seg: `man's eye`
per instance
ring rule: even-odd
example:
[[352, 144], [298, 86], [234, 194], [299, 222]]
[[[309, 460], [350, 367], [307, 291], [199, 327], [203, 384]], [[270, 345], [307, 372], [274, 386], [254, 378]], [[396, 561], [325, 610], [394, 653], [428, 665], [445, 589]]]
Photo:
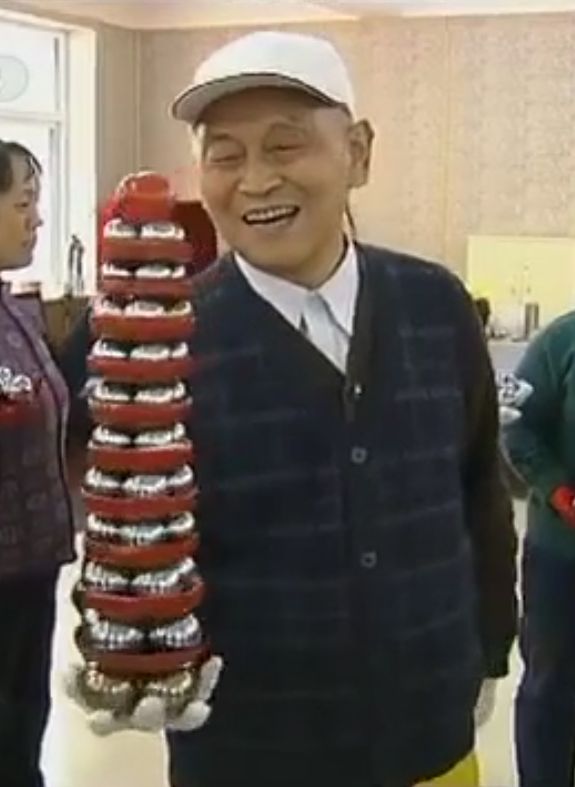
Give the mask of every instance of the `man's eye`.
[[228, 164], [237, 162], [240, 160], [240, 156], [236, 154], [225, 155], [215, 156], [211, 158], [212, 163], [223, 164]]
[[229, 150], [221, 150], [215, 149], [209, 152], [208, 150], [207, 159], [209, 163], [221, 165], [222, 164], [227, 165], [237, 163], [241, 160], [241, 154], [239, 151]]
[[272, 154], [287, 155], [298, 153], [303, 147], [302, 143], [294, 142], [284, 142], [271, 145], [269, 149]]

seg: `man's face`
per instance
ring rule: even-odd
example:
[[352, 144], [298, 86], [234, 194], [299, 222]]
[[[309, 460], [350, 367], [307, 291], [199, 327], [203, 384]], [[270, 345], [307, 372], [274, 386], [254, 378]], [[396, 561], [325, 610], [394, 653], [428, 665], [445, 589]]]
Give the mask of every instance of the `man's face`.
[[12, 156], [13, 183], [9, 191], [0, 195], [0, 270], [24, 268], [31, 263], [37, 238], [37, 231], [43, 222], [38, 213], [39, 187], [39, 180], [26, 158], [19, 156]]
[[286, 278], [300, 279], [308, 267], [325, 263], [322, 257], [335, 254], [341, 249], [344, 212], [350, 190], [363, 185], [367, 181], [371, 136], [365, 123], [354, 125], [344, 110], [323, 106], [300, 91], [267, 88], [249, 90], [220, 100], [206, 112], [197, 131], [200, 148], [200, 186], [206, 206], [225, 241], [253, 265]]

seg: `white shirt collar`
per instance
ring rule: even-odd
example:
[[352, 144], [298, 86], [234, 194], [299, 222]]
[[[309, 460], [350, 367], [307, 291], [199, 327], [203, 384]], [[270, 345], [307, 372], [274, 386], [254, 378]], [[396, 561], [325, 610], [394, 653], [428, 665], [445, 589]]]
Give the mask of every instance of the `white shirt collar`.
[[[254, 291], [276, 309], [294, 328], [299, 329], [301, 323], [305, 301], [310, 291], [303, 287], [256, 268], [236, 254], [235, 258], [240, 270]], [[330, 279], [321, 286], [317, 291], [325, 300], [340, 328], [351, 338], [353, 331], [355, 313], [359, 284], [359, 273], [356, 246], [350, 241], [342, 261]]]

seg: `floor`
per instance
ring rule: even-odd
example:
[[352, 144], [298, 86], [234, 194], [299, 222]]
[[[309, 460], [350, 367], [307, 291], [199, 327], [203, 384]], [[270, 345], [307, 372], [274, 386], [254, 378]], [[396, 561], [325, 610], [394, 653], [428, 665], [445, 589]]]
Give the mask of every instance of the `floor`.
[[[62, 676], [75, 657], [72, 635], [75, 624], [75, 614], [69, 601], [70, 590], [77, 575], [77, 566], [64, 571], [60, 588], [59, 611], [55, 648], [55, 662], [53, 686], [54, 708], [45, 742], [44, 767], [47, 778], [47, 787], [103, 787], [168, 787], [165, 777], [165, 755], [161, 736], [134, 734], [115, 735], [105, 739], [98, 739], [87, 730], [82, 713], [74, 708], [64, 695], [61, 686]], [[492, 720], [480, 733], [479, 748], [482, 771], [482, 787], [516, 787], [511, 746], [512, 702], [519, 671], [519, 663], [514, 653], [512, 675], [500, 684], [496, 712]], [[520, 506], [517, 518], [519, 529], [523, 530], [524, 512]]]

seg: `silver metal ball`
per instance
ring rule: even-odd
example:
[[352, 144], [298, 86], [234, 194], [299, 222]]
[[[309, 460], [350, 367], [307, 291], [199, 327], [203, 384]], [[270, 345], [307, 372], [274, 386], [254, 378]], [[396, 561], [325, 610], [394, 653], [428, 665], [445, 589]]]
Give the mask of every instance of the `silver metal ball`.
[[149, 546], [167, 541], [169, 537], [166, 526], [160, 522], [154, 523], [141, 523], [130, 525], [126, 525], [120, 528], [120, 539], [124, 544], [132, 546]]
[[172, 278], [173, 266], [161, 263], [152, 263], [139, 266], [135, 271], [135, 277], [139, 279], [143, 279], [164, 280]]
[[165, 705], [168, 715], [178, 715], [193, 697], [197, 681], [196, 671], [191, 670], [177, 672], [164, 678], [160, 678], [149, 682], [144, 686], [143, 692], [144, 696], [153, 697], [162, 700]]
[[124, 359], [128, 357], [128, 354], [124, 347], [118, 343], [107, 340], [101, 339], [92, 346], [92, 356], [96, 358]]
[[152, 430], [141, 432], [135, 437], [134, 442], [136, 446], [145, 447], [164, 447], [168, 446], [174, 442], [174, 431], [171, 429], [163, 429], [159, 430]]
[[128, 403], [132, 399], [128, 388], [122, 385], [109, 383], [103, 381], [99, 381], [91, 388], [91, 395], [94, 400], [98, 401], [114, 403]]
[[134, 300], [126, 306], [124, 312], [127, 316], [142, 317], [164, 316], [166, 313], [166, 309], [160, 302], [145, 300]]
[[116, 218], [111, 220], [105, 225], [103, 233], [105, 238], [124, 238], [132, 239], [137, 237], [138, 235], [136, 228], [120, 219]]
[[108, 710], [118, 714], [129, 715], [135, 704], [137, 689], [134, 683], [127, 680], [108, 676], [102, 673], [95, 664], [88, 664], [81, 674], [79, 682], [79, 688], [84, 699], [89, 706], [96, 710]]
[[169, 491], [168, 478], [163, 475], [142, 475], [129, 476], [123, 483], [122, 488], [126, 494], [138, 497], [150, 497], [164, 494]]
[[131, 269], [114, 263], [104, 263], [101, 270], [103, 278], [117, 278], [130, 279], [134, 277]]
[[182, 227], [172, 222], [156, 222], [144, 225], [141, 230], [141, 235], [142, 239], [159, 240], [174, 240], [181, 241], [185, 239], [185, 233]]
[[174, 594], [180, 590], [190, 588], [197, 575], [196, 564], [192, 558], [186, 558], [179, 563], [165, 570], [144, 572], [131, 579], [131, 590], [138, 595], [159, 595]]
[[134, 627], [110, 621], [103, 618], [99, 618], [87, 624], [88, 628], [88, 637], [93, 646], [100, 650], [112, 652], [132, 652], [141, 650], [145, 642], [145, 633], [141, 629]]
[[176, 386], [154, 386], [139, 389], [135, 394], [134, 401], [143, 403], [156, 404], [167, 404], [173, 402], [177, 397], [177, 390]]
[[171, 350], [169, 345], [156, 343], [158, 344], [151, 344], [139, 345], [133, 348], [130, 353], [130, 358], [137, 360], [143, 360], [156, 361], [169, 360], [171, 355]]
[[172, 490], [177, 491], [192, 485], [195, 479], [195, 475], [192, 469], [189, 465], [185, 465], [181, 468], [168, 479], [169, 486]]
[[195, 647], [201, 644], [202, 638], [202, 632], [198, 621], [195, 615], [191, 614], [171, 624], [159, 626], [150, 630], [149, 637], [151, 643], [160, 648], [171, 650], [185, 649]]
[[173, 519], [166, 523], [166, 533], [168, 538], [183, 538], [192, 534], [195, 528], [195, 518], [191, 513], [187, 512]]
[[178, 342], [172, 346], [171, 351], [171, 357], [174, 359], [179, 359], [186, 358], [189, 354], [189, 348], [187, 342]]
[[99, 564], [90, 561], [86, 564], [83, 574], [83, 582], [86, 588], [104, 592], [117, 593], [127, 592], [129, 589], [129, 580], [119, 572], [104, 567]]
[[99, 302], [95, 309], [96, 315], [109, 316], [117, 316], [122, 314], [123, 310], [121, 306], [110, 299], [106, 298]]
[[132, 439], [130, 435], [104, 426], [97, 426], [92, 433], [92, 439], [93, 443], [106, 446], [125, 447], [132, 445]]
[[174, 280], [180, 280], [184, 279], [187, 275], [187, 268], [183, 265], [177, 265], [172, 268], [171, 277]]
[[104, 494], [114, 494], [120, 492], [122, 488], [122, 483], [117, 477], [111, 474], [105, 473], [96, 468], [90, 468], [86, 474], [85, 479], [85, 486], [96, 492]]

